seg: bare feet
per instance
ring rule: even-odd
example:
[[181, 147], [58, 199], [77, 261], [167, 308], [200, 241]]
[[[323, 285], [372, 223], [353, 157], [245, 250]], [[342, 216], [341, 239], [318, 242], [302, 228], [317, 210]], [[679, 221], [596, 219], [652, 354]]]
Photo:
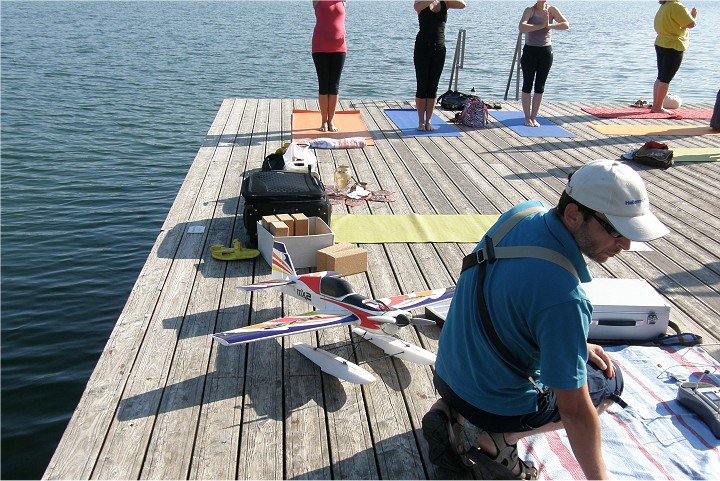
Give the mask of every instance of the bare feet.
[[425, 130], [428, 131], [433, 131], [437, 129], [429, 122], [428, 121], [425, 125]]
[[323, 122], [320, 128], [318, 129], [323, 132], [324, 132], [328, 130], [327, 126], [327, 122]]
[[526, 118], [525, 121], [525, 126], [527, 126], [531, 127], [535, 126], [532, 120], [528, 118]]
[[417, 130], [421, 131], [425, 131], [426, 129], [424, 124], [419, 124], [417, 128]]
[[533, 125], [535, 127], [540, 127], [541, 124], [535, 119], [532, 119]]
[[667, 114], [672, 115], [673, 113], [667, 109], [661, 107], [660, 109], [655, 109], [653, 106], [650, 110], [651, 113], [663, 113]]
[[334, 132], [338, 132], [339, 130], [335, 125], [334, 123], [330, 121], [328, 124], [328, 130]]

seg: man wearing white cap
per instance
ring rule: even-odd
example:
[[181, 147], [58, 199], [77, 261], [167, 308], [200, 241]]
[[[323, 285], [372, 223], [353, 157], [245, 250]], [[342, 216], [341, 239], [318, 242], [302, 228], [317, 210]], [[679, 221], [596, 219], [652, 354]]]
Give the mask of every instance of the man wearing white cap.
[[[536, 479], [538, 470], [518, 458], [517, 443], [524, 436], [565, 428], [574, 454], [587, 479], [607, 479], [602, 453], [598, 414], [614, 402], [624, 405], [620, 397], [623, 387], [622, 373], [600, 346], [586, 343], [592, 307], [580, 284], [592, 280], [584, 256], [601, 263], [630, 247], [630, 241], [649, 241], [669, 233], [666, 227], [651, 213], [644, 181], [631, 167], [619, 161], [601, 160], [584, 165], [572, 175], [556, 207], [547, 211], [540, 202], [525, 202], [504, 213], [471, 255], [466, 257], [448, 315], [441, 333], [436, 364], [435, 385], [441, 397], [423, 419], [423, 431], [429, 446], [430, 459], [437, 465], [453, 471], [473, 471], [482, 478]], [[482, 430], [474, 447], [464, 450], [460, 435], [464, 418]]]

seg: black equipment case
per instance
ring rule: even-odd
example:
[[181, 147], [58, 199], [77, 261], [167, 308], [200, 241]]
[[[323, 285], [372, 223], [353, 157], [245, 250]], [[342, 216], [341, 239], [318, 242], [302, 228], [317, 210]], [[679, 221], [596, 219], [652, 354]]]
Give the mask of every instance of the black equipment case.
[[331, 208], [325, 188], [316, 173], [306, 173], [271, 170], [253, 173], [243, 180], [241, 192], [245, 200], [243, 215], [245, 228], [252, 243], [257, 239], [257, 223], [263, 216], [281, 213], [302, 213], [309, 217], [319, 217], [330, 225]]

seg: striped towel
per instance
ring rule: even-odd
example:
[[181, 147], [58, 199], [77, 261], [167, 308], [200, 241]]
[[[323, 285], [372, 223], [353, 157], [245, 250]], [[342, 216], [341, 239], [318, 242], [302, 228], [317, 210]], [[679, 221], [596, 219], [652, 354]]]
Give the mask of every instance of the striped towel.
[[[624, 374], [625, 390], [622, 398], [630, 405], [625, 410], [615, 404], [601, 416], [604, 458], [611, 478], [620, 479], [718, 479], [720, 475], [720, 443], [701, 419], [676, 401], [678, 382], [670, 376], [670, 372], [684, 374], [691, 381], [697, 381], [706, 369], [711, 372], [702, 381], [720, 385], [720, 364], [699, 348], [618, 346], [605, 348], [620, 366]], [[532, 461], [541, 473], [541, 479], [585, 479], [575, 459], [564, 430], [525, 438], [520, 444], [520, 458]]]

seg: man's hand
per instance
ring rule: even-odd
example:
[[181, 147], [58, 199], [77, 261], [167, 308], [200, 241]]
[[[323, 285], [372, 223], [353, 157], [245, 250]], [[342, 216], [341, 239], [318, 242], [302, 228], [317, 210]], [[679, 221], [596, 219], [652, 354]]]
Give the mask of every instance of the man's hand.
[[611, 361], [611, 359], [601, 346], [594, 344], [588, 343], [588, 361], [592, 362], [604, 371], [605, 375], [609, 378], [615, 378], [615, 369], [614, 365]]

